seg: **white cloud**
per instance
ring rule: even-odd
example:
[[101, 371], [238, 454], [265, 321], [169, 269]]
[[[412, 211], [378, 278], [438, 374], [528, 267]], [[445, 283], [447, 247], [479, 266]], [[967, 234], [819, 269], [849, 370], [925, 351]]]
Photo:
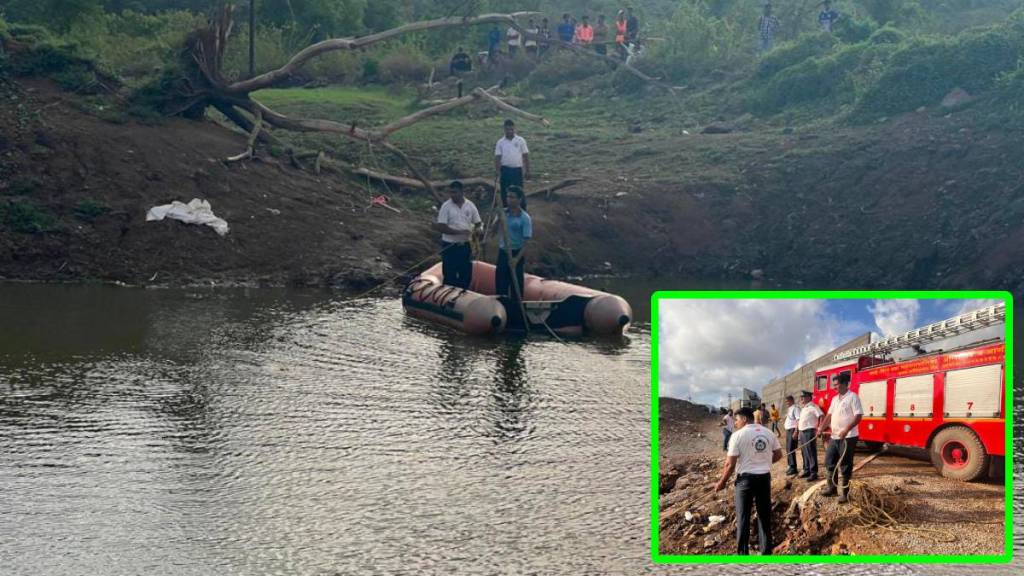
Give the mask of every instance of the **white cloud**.
[[920, 306], [917, 300], [901, 299], [891, 299], [887, 300], [876, 300], [868, 308], [874, 317], [876, 326], [885, 337], [893, 336], [910, 330], [916, 327]]
[[661, 302], [659, 322], [659, 387], [662, 395], [684, 398], [692, 396], [695, 402], [718, 404], [729, 392], [736, 398], [744, 387], [759, 391], [771, 379], [789, 372], [794, 364], [813, 359], [827, 352], [849, 337], [835, 318], [825, 313], [825, 300], [669, 300]]

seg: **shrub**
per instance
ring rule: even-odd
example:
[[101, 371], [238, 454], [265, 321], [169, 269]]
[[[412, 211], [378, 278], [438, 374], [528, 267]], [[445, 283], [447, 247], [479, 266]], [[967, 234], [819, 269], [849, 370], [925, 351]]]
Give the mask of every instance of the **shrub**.
[[552, 49], [532, 71], [528, 78], [530, 86], [536, 88], [552, 88], [561, 83], [583, 80], [592, 76], [608, 72], [609, 68], [604, 62], [565, 50], [558, 50]]
[[685, 2], [680, 4], [665, 29], [666, 41], [652, 46], [649, 56], [651, 63], [674, 80], [682, 80], [707, 71], [735, 66], [745, 58], [754, 41], [745, 32], [744, 28], [731, 19], [722, 19], [711, 14], [702, 2]]
[[380, 64], [378, 60], [372, 57], [366, 57], [362, 63], [362, 78], [365, 80], [376, 80], [380, 73]]
[[872, 33], [869, 39], [870, 42], [876, 44], [899, 44], [905, 41], [907, 37], [905, 33], [899, 29], [888, 26], [885, 26]]
[[108, 212], [111, 208], [94, 200], [88, 199], [77, 204], [73, 209], [75, 216], [83, 220], [91, 222], [100, 216]]
[[833, 31], [833, 35], [844, 43], [857, 43], [867, 39], [877, 30], [877, 26], [871, 19], [857, 19], [850, 16], [840, 18], [840, 20], [834, 24]]
[[1020, 38], [1001, 28], [978, 31], [970, 31], [953, 38], [941, 40], [918, 40], [907, 44], [894, 54], [886, 69], [872, 88], [864, 95], [854, 114], [855, 119], [866, 120], [885, 115], [909, 111], [923, 105], [933, 105], [952, 89], [959, 87], [973, 93], [992, 88], [1000, 76], [1015, 69], [1021, 56], [1022, 42]]
[[423, 54], [417, 51], [405, 49], [392, 52], [381, 58], [379, 71], [381, 80], [385, 82], [402, 83], [422, 82], [426, 81], [430, 73], [431, 67], [429, 62]]
[[803, 35], [793, 42], [785, 43], [763, 56], [757, 70], [757, 76], [761, 78], [768, 78], [787, 68], [800, 64], [811, 58], [823, 56], [829, 52], [838, 42], [836, 36], [823, 32]]
[[26, 199], [0, 202], [0, 224], [16, 232], [27, 233], [47, 232], [56, 229], [57, 219], [51, 212]]
[[646, 82], [624, 68], [620, 67], [612, 74], [612, 87], [616, 93], [624, 95], [633, 94], [642, 90], [645, 86]]

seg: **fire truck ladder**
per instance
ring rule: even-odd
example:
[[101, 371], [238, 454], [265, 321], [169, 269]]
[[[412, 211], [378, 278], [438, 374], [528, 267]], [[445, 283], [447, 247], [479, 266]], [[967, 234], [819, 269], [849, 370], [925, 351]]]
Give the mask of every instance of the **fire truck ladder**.
[[933, 342], [994, 325], [1005, 321], [1005, 303], [1001, 303], [972, 311], [938, 322], [872, 343], [840, 352], [834, 355], [834, 360], [839, 361], [866, 355], [878, 355], [888, 353], [895, 350]]

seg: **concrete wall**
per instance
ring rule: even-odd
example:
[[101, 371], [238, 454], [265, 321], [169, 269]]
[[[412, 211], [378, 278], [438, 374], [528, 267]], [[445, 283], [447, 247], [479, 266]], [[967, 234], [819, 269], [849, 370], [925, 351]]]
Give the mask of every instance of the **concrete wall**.
[[820, 367], [835, 363], [833, 356], [838, 352], [854, 347], [870, 343], [870, 333], [866, 333], [845, 343], [788, 374], [772, 381], [765, 385], [761, 394], [764, 403], [769, 405], [773, 403], [781, 409], [784, 405], [784, 399], [786, 395], [792, 395], [798, 401], [801, 390], [812, 390], [815, 371]]

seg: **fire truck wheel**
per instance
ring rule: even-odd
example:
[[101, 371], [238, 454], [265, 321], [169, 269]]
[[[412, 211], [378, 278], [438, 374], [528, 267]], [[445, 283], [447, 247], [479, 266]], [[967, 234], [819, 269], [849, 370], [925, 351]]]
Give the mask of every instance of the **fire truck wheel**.
[[990, 457], [986, 452], [983, 445], [974, 432], [964, 426], [954, 426], [942, 430], [934, 437], [929, 450], [932, 462], [936, 469], [945, 477], [962, 481], [975, 481], [987, 473]]

